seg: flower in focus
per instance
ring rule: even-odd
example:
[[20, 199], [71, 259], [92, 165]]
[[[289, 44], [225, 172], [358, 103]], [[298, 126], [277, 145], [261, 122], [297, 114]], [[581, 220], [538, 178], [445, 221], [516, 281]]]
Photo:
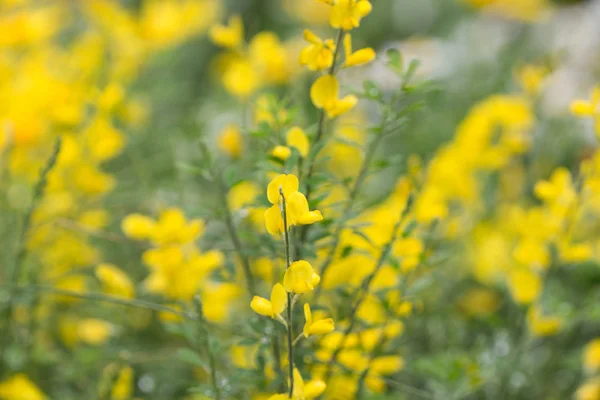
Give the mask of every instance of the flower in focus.
[[287, 294], [282, 284], [276, 283], [272, 289], [270, 297], [270, 300], [258, 296], [254, 296], [250, 305], [253, 311], [261, 315], [273, 318], [275, 318], [285, 309], [287, 302]]
[[341, 99], [339, 99], [339, 82], [333, 75], [325, 75], [318, 78], [311, 87], [310, 96], [313, 103], [317, 108], [325, 110], [330, 118], [333, 118], [345, 113], [354, 107], [358, 100], [355, 95], [348, 95]]
[[344, 66], [348, 67], [360, 65], [368, 63], [374, 59], [376, 55], [374, 50], [371, 48], [365, 48], [352, 52], [352, 43], [351, 34], [349, 33], [344, 36], [345, 63]]
[[283, 286], [285, 290], [292, 293], [301, 294], [309, 292], [313, 290], [315, 286], [319, 283], [320, 279], [319, 275], [315, 272], [311, 264], [304, 260], [300, 260], [292, 263], [285, 273], [283, 281]]
[[332, 39], [323, 40], [309, 30], [307, 28], [304, 32], [304, 39], [310, 43], [303, 49], [300, 55], [300, 64], [305, 65], [311, 70], [320, 70], [328, 68], [333, 64], [333, 54], [335, 49], [335, 45]]
[[309, 304], [305, 303], [304, 307], [305, 323], [303, 330], [303, 335], [307, 338], [311, 335], [319, 335], [328, 333], [334, 330], [334, 322], [332, 318], [323, 319], [315, 321], [313, 321], [311, 309]]

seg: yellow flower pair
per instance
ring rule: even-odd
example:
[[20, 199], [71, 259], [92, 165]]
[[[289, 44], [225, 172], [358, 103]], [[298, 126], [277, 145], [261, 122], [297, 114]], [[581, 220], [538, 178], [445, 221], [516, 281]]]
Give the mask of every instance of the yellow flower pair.
[[295, 225], [305, 225], [314, 223], [323, 220], [322, 214], [318, 210], [310, 211], [306, 197], [299, 191], [299, 182], [297, 177], [291, 174], [285, 175], [283, 174], [278, 176], [269, 183], [267, 190], [267, 194], [268, 200], [274, 205], [265, 211], [265, 220], [267, 231], [274, 236], [278, 236], [284, 232], [284, 223], [280, 207], [281, 198], [280, 189], [283, 191], [283, 195], [285, 199], [286, 208], [287, 224], [288, 228]]

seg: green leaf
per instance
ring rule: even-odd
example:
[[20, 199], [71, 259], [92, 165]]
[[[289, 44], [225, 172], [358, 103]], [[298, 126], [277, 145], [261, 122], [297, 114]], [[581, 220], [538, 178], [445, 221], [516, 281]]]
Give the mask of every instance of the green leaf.
[[405, 74], [404, 73], [404, 78], [403, 89], [407, 89], [410, 81], [413, 77], [417, 70], [420, 65], [420, 61], [416, 59], [412, 59], [410, 63], [408, 68]]
[[380, 100], [382, 97], [382, 92], [380, 89], [373, 81], [368, 80], [363, 82], [364, 96], [370, 99], [376, 100]]
[[183, 348], [178, 350], [176, 354], [178, 359], [186, 363], [191, 364], [196, 366], [205, 367], [205, 362], [200, 355], [191, 349], [187, 348]]
[[388, 66], [396, 72], [400, 74], [403, 70], [403, 58], [401, 52], [396, 49], [391, 48], [387, 50], [386, 54], [388, 58]]

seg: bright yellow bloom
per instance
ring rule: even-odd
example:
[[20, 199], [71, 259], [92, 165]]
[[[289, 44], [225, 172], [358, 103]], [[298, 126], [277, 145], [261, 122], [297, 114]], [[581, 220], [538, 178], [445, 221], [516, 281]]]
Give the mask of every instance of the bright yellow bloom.
[[316, 210], [314, 211], [310, 211], [307, 199], [301, 192], [294, 192], [287, 198], [288, 214], [289, 222], [293, 225], [309, 225], [323, 220], [323, 217], [320, 211]]
[[287, 295], [283, 286], [279, 283], [276, 283], [272, 289], [270, 297], [270, 300], [258, 296], [254, 296], [250, 305], [253, 311], [261, 315], [273, 318], [275, 318], [285, 309], [287, 302]]
[[286, 142], [288, 146], [296, 149], [300, 154], [303, 158], [307, 157], [310, 148], [310, 144], [307, 136], [301, 128], [297, 127], [293, 127], [288, 130], [286, 137]]
[[234, 124], [230, 124], [221, 132], [217, 141], [218, 148], [227, 155], [232, 158], [237, 159], [241, 156], [243, 149], [243, 139], [240, 130], [238, 126]]
[[121, 226], [122, 231], [129, 237], [134, 239], [141, 240], [148, 239], [155, 226], [155, 222], [150, 218], [146, 216], [139, 214], [135, 213], [129, 215], [123, 219]]
[[355, 106], [358, 101], [355, 95], [348, 95], [341, 99], [339, 99], [339, 82], [333, 75], [325, 75], [318, 78], [311, 87], [310, 96], [313, 103], [317, 108], [325, 110], [330, 118], [333, 118], [347, 112]]
[[323, 40], [309, 30], [307, 28], [304, 32], [304, 39], [310, 43], [301, 52], [299, 61], [301, 65], [306, 65], [311, 70], [322, 70], [331, 67], [333, 60], [333, 54], [335, 49], [335, 45], [332, 39]]
[[315, 272], [311, 264], [304, 260], [300, 260], [292, 263], [285, 273], [283, 281], [283, 285], [286, 291], [298, 294], [306, 293], [312, 291], [317, 284], [319, 283], [320, 279], [319, 275]]
[[332, 5], [332, 8], [330, 16], [330, 25], [335, 28], [340, 28], [346, 30], [350, 30], [359, 26], [361, 19], [370, 13], [372, 9], [371, 3], [367, 0], [319, 0], [325, 3]]
[[271, 156], [283, 161], [287, 160], [291, 154], [291, 151], [289, 147], [278, 145], [279, 146], [275, 146], [271, 152]]
[[374, 50], [371, 48], [364, 48], [353, 52], [352, 47], [351, 34], [349, 33], [344, 36], [345, 63], [344, 66], [348, 67], [360, 65], [368, 63], [374, 59], [376, 55]]
[[186, 221], [184, 214], [179, 208], [171, 208], [162, 212], [152, 231], [151, 237], [152, 241], [158, 245], [177, 244], [182, 244], [191, 242], [199, 237], [204, 232], [204, 221], [197, 219]]
[[276, 236], [281, 235], [284, 231], [284, 224], [280, 209], [278, 205], [274, 205], [267, 209], [264, 213], [265, 225], [267, 230], [271, 235]]
[[46, 400], [47, 398], [39, 388], [24, 374], [16, 374], [0, 383], [0, 399], [7, 400]]
[[315, 321], [313, 321], [310, 306], [307, 302], [304, 306], [305, 324], [303, 330], [303, 335], [307, 338], [311, 335], [319, 335], [328, 333], [334, 331], [334, 322], [332, 318], [323, 319]]
[[583, 364], [586, 370], [591, 371], [595, 371], [600, 369], [600, 338], [598, 338], [593, 340], [587, 344], [584, 350], [584, 359]]
[[111, 295], [119, 297], [130, 298], [134, 297], [134, 289], [133, 284], [127, 275], [115, 265], [106, 263], [104, 263], [97, 266], [95, 272], [97, 277], [101, 282], [103, 286], [103, 291]]
[[278, 205], [280, 201], [280, 188], [281, 188], [286, 199], [288, 199], [291, 194], [298, 191], [299, 187], [299, 183], [298, 179], [295, 175], [291, 174], [281, 174], [276, 177], [268, 184], [267, 191], [267, 197], [271, 204]]
[[216, 44], [226, 48], [235, 49], [239, 48], [242, 44], [244, 39], [244, 29], [243, 22], [240, 16], [236, 15], [231, 17], [228, 22], [228, 25], [216, 25], [211, 28], [209, 33], [212, 40]]
[[582, 117], [585, 116], [593, 116], [600, 112], [599, 108], [600, 102], [600, 86], [598, 86], [593, 89], [590, 100], [576, 100], [571, 103], [570, 108], [571, 111], [574, 115]]
[[[322, 394], [323, 394], [327, 386], [322, 380], [312, 380], [306, 383], [304, 381], [298, 369], [296, 367], [293, 372], [294, 376], [294, 388], [291, 399], [294, 400], [310, 400], [316, 398]], [[286, 394], [276, 394], [268, 398], [268, 400], [288, 400], [291, 398]]]

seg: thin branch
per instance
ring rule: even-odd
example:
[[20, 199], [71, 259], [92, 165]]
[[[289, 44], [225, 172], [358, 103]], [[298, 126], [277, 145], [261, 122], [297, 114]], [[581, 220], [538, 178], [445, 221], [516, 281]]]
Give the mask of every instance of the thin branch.
[[[294, 366], [293, 349], [294, 345], [292, 336], [293, 336], [292, 328], [293, 329], [292, 311], [293, 305], [292, 298], [292, 294], [288, 292], [287, 295], [287, 317], [288, 321], [287, 330], [288, 355], [289, 373], [289, 398], [292, 398], [294, 390], [294, 378], [293, 374], [294, 370]], [[286, 258], [286, 270], [290, 268], [291, 263], [290, 248], [290, 244], [287, 219], [287, 208], [285, 196], [282, 188], [280, 186], [279, 191], [281, 198], [281, 210], [284, 228], [284, 234]]]

